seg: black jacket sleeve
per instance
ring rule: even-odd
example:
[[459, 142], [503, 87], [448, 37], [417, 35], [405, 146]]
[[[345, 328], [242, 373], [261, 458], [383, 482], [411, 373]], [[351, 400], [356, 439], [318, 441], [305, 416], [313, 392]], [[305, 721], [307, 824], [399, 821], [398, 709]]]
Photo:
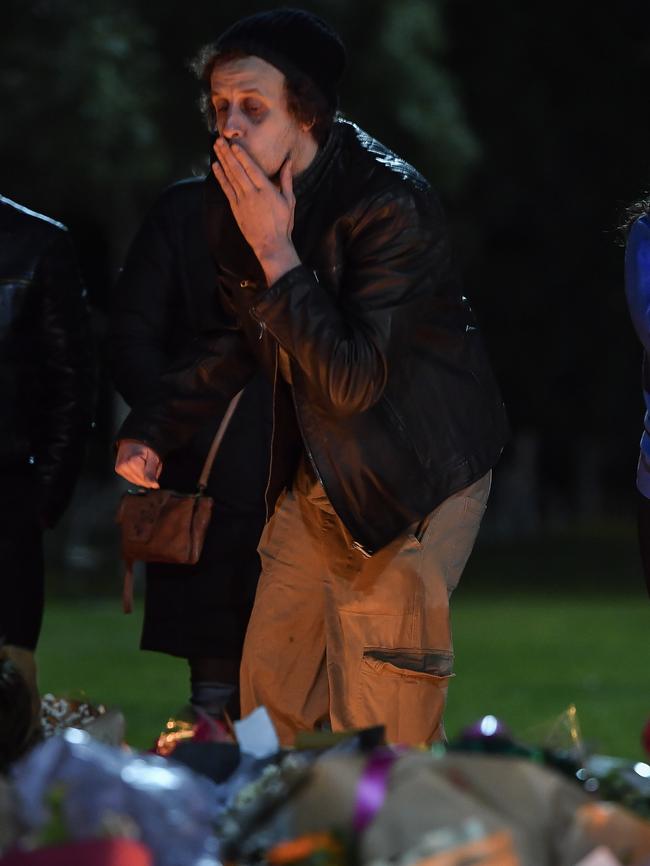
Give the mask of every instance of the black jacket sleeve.
[[133, 439], [148, 445], [161, 457], [187, 443], [206, 421], [224, 414], [231, 398], [245, 386], [256, 371], [256, 364], [239, 330], [223, 330], [208, 337], [197, 338], [188, 353], [165, 372], [161, 378], [157, 398], [133, 409], [118, 432], [117, 439]]
[[[109, 347], [112, 374], [117, 388], [133, 410], [118, 434], [118, 438], [130, 438], [145, 442], [162, 456], [183, 445], [207, 422], [215, 420], [224, 412], [229, 400], [248, 380], [256, 369], [234, 319], [219, 306], [216, 297], [216, 274], [206, 271], [206, 262], [193, 259], [188, 250], [189, 246], [200, 247], [209, 262], [207, 240], [203, 251], [199, 235], [203, 227], [203, 180], [198, 185], [178, 184], [168, 189], [154, 205], [134, 240], [115, 288], [112, 305]], [[202, 315], [207, 298], [210, 315]]]
[[421, 299], [434, 297], [446, 283], [444, 276], [448, 267], [448, 248], [445, 225], [439, 205], [431, 193], [397, 193], [390, 189], [364, 204], [350, 221], [353, 226], [348, 240], [345, 270], [341, 292], [336, 298], [307, 267], [300, 266], [286, 274], [256, 301], [251, 313], [282, 345], [307, 378], [312, 393], [327, 410], [343, 415], [364, 412], [381, 398], [387, 380], [389, 363], [410, 350], [410, 337], [418, 322]]
[[163, 200], [157, 204], [147, 217], [132, 243], [112, 294], [109, 333], [107, 344], [109, 364], [114, 384], [128, 405], [133, 407], [155, 401], [159, 392], [160, 378], [169, 361], [168, 336], [173, 324], [177, 290], [176, 259], [176, 235], [173, 225], [173, 216], [165, 206]]
[[66, 231], [57, 231], [38, 262], [35, 278], [40, 294], [39, 354], [42, 360], [41, 389], [43, 400], [41, 430], [35, 441], [36, 466], [42, 489], [42, 520], [47, 525], [54, 525], [69, 502], [82, 464], [85, 442], [91, 426], [93, 406], [94, 369], [89, 314], [73, 248]]

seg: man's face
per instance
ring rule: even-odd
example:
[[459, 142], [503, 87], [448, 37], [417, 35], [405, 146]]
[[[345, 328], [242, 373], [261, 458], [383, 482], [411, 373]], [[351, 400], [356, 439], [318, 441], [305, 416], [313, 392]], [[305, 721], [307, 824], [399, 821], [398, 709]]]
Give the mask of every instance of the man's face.
[[211, 100], [215, 111], [217, 128], [220, 135], [231, 143], [235, 141], [257, 162], [268, 177], [275, 177], [287, 158], [291, 155], [294, 175], [306, 168], [315, 153], [316, 146], [311, 134], [290, 115], [287, 107], [283, 73], [268, 63], [254, 55], [216, 65], [211, 76]]

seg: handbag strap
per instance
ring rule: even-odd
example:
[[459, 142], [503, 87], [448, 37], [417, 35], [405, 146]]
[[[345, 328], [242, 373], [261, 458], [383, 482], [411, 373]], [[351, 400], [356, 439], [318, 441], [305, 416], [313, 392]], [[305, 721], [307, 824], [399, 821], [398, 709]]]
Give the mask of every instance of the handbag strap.
[[215, 436], [205, 460], [198, 483], [198, 489], [199, 493], [203, 493], [206, 489], [209, 476], [217, 453], [230, 422], [236, 408], [242, 396], [244, 388], [233, 397], [216, 432]]
[[[198, 486], [199, 493], [204, 493], [213, 463], [226, 431], [236, 408], [243, 393], [243, 388], [232, 399], [218, 428], [208, 453], [199, 479]], [[133, 574], [134, 562], [131, 558], [125, 561], [126, 567], [123, 583], [122, 606], [124, 613], [129, 614], [133, 609], [133, 593], [134, 583]]]

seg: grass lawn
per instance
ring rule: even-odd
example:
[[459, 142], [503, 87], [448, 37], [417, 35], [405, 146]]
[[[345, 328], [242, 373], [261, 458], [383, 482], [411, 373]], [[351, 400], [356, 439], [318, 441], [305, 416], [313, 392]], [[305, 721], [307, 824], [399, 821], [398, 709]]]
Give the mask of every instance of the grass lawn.
[[189, 680], [186, 661], [156, 653], [140, 651], [138, 647], [142, 607], [136, 603], [134, 613], [128, 616], [121, 613], [120, 598], [111, 599], [91, 599], [84, 603], [68, 600], [55, 600], [47, 604], [42, 633], [38, 648], [39, 684], [42, 693], [48, 692], [76, 697], [82, 693], [93, 702], [121, 708], [127, 720], [127, 741], [135, 747], [150, 748], [166, 721], [186, 704], [189, 694]]
[[450, 735], [487, 712], [498, 716], [526, 741], [539, 743], [552, 724], [572, 703], [576, 706], [583, 737], [598, 752], [629, 757], [641, 756], [640, 732], [650, 713], [650, 671], [647, 651], [650, 610], [645, 599], [600, 596], [585, 598], [530, 595], [481, 598], [459, 597], [455, 606], [454, 625], [457, 676], [450, 686], [446, 727]]
[[650, 713], [650, 605], [641, 575], [633, 521], [624, 518], [511, 544], [478, 544], [452, 603], [457, 676], [450, 686], [447, 725], [450, 736], [469, 721], [489, 712], [499, 717], [526, 741], [540, 742], [544, 732], [573, 702], [576, 706], [583, 737], [588, 744], [601, 753], [633, 757], [641, 756], [640, 733]]
[[[640, 581], [634, 548], [628, 534], [599, 530], [586, 537], [578, 535], [507, 546], [478, 547], [454, 598], [453, 615], [457, 675], [450, 688], [447, 728], [449, 736], [487, 712], [498, 716], [520, 737], [538, 743], [542, 733], [572, 702], [576, 705], [584, 739], [599, 752], [633, 758], [641, 756], [640, 731], [650, 713], [650, 668], [649, 662], [650, 606]], [[182, 660], [138, 650], [141, 607], [131, 616], [123, 616], [117, 599], [91, 599], [84, 603], [67, 600], [51, 600], [47, 606], [39, 653], [41, 690], [64, 694], [84, 690], [91, 700], [120, 707], [126, 715], [128, 741], [136, 747], [149, 747], [167, 718], [183, 706], [188, 694], [186, 663]]]

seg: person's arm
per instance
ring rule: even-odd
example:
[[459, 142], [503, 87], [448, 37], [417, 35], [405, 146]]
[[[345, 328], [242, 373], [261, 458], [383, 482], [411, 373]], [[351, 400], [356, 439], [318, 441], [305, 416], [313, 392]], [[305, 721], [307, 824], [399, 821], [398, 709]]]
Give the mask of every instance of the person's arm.
[[324, 405], [336, 413], [351, 414], [365, 411], [381, 398], [387, 378], [389, 365], [410, 350], [412, 335], [422, 315], [429, 315], [436, 294], [447, 281], [449, 255], [443, 218], [432, 196], [416, 196], [406, 192], [399, 198], [391, 191], [365, 204], [365, 212], [359, 214], [349, 238], [340, 293], [336, 298], [306, 266], [298, 266], [276, 281], [255, 303], [251, 313], [282, 345], [319, 394]]
[[130, 246], [125, 262], [112, 291], [109, 332], [107, 343], [110, 371], [116, 388], [129, 406], [133, 407], [156, 399], [161, 375], [167, 366], [166, 345], [170, 323], [174, 316], [174, 304], [179, 294], [174, 260], [176, 237], [168, 204], [169, 191], [148, 214]]
[[[216, 319], [211, 320], [210, 330], [189, 342], [179, 357], [170, 363], [165, 349], [171, 335], [177, 334], [183, 298], [179, 269], [183, 260], [179, 246], [188, 208], [197, 205], [187, 198], [195, 191], [172, 186], [159, 200], [145, 220], [132, 245], [114, 292], [110, 340], [111, 365], [116, 386], [133, 408], [119, 432], [116, 471], [128, 480], [146, 486], [154, 486], [161, 469], [160, 461], [168, 452], [185, 444], [205, 422], [217, 419], [225, 410], [231, 397], [247, 382], [257, 368], [231, 312], [220, 309]], [[197, 190], [203, 200], [203, 184]], [[203, 286], [196, 284], [195, 289], [199, 293]]]
[[279, 188], [270, 181], [243, 148], [219, 139], [214, 147], [219, 161], [212, 165], [213, 174], [227, 198], [236, 221], [263, 268], [270, 288], [254, 302], [250, 313], [272, 334], [298, 365], [327, 409], [344, 415], [365, 411], [381, 398], [387, 379], [388, 365], [409, 348], [410, 339], [422, 313], [422, 303], [430, 305], [447, 281], [449, 254], [445, 226], [440, 207], [431, 191], [399, 185], [398, 179], [359, 205], [349, 219], [350, 227], [340, 294], [336, 299], [299, 260], [291, 238], [295, 203], [289, 162], [282, 167]]
[[42, 361], [42, 393], [44, 397], [41, 428], [36, 437], [36, 467], [42, 490], [42, 522], [49, 527], [58, 520], [69, 501], [82, 463], [85, 441], [91, 426], [93, 403], [94, 369], [89, 315], [75, 255], [67, 233], [58, 229], [56, 234], [41, 258], [35, 276], [40, 289], [41, 303], [38, 354]]
[[650, 355], [650, 219], [647, 215], [636, 220], [631, 229], [627, 241], [625, 259], [625, 288], [628, 305], [634, 328], [646, 352]]
[[256, 363], [251, 354], [239, 328], [233, 326], [195, 340], [188, 354], [167, 369], [160, 380], [161, 386], [157, 399], [132, 410], [117, 434], [118, 448], [116, 471], [128, 480], [146, 487], [158, 486], [155, 482], [161, 471], [161, 462], [168, 452], [185, 444], [206, 421], [223, 415], [234, 395], [245, 386], [256, 370]]

